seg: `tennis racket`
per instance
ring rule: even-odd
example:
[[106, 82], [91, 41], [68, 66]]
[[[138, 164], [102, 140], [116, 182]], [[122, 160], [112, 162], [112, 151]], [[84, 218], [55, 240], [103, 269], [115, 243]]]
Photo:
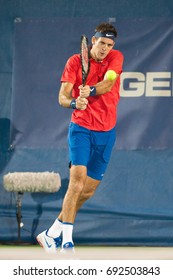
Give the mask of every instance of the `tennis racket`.
[[90, 51], [88, 43], [88, 38], [84, 35], [83, 34], [81, 38], [80, 51], [81, 51], [80, 54], [82, 70], [82, 85], [85, 86], [86, 81], [90, 68]]

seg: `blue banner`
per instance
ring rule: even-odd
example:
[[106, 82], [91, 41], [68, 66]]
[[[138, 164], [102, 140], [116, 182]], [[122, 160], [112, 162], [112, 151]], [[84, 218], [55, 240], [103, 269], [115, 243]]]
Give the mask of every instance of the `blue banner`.
[[[15, 40], [14, 59], [12, 91], [13, 95], [12, 106], [11, 146], [19, 148], [29, 147], [36, 148], [48, 148], [66, 147], [67, 128], [70, 120], [71, 110], [63, 108], [58, 105], [58, 93], [60, 85], [60, 78], [67, 59], [73, 54], [79, 52], [80, 48], [80, 37], [84, 32], [90, 39], [93, 35], [93, 30], [98, 23], [107, 19], [97, 19], [91, 20], [79, 18], [77, 19], [69, 19], [65, 18], [50, 20], [25, 20], [18, 18], [15, 23]], [[173, 24], [172, 20], [166, 19], [129, 19], [127, 20], [117, 20], [115, 24], [118, 30], [118, 38], [115, 48], [120, 49], [125, 56], [124, 71], [121, 77], [121, 100], [118, 109], [117, 136], [116, 149], [156, 149], [173, 148], [172, 134], [173, 120], [173, 81], [173, 54], [172, 50], [173, 40]]]

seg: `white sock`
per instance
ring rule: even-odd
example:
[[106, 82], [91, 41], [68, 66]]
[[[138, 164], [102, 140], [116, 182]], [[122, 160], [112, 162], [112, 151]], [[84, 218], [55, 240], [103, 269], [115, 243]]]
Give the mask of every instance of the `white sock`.
[[73, 229], [73, 224], [69, 223], [63, 223], [63, 234], [62, 247], [65, 243], [69, 242], [73, 243], [72, 237]]
[[63, 228], [63, 224], [62, 221], [61, 221], [58, 219], [56, 219], [53, 224], [49, 229], [47, 233], [48, 235], [49, 236], [54, 238], [59, 237], [61, 233]]

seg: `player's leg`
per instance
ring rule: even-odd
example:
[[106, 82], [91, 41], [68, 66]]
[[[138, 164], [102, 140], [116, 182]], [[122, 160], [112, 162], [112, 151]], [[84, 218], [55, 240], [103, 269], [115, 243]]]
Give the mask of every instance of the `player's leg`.
[[[76, 206], [76, 213], [85, 202], [87, 200], [93, 196], [95, 192], [101, 181], [100, 180], [96, 180], [88, 176], [87, 177], [84, 186], [79, 196]], [[63, 211], [61, 211], [57, 218], [59, 221], [63, 221]], [[62, 224], [56, 229], [56, 233], [57, 231], [59, 232], [60, 227], [62, 232]]]
[[95, 192], [101, 181], [99, 180], [94, 179], [88, 176], [87, 176], [84, 186], [81, 193], [80, 194], [80, 195], [77, 202], [76, 208], [76, 212], [80, 209], [83, 204], [95, 194]]
[[71, 174], [70, 178], [71, 178], [67, 192], [64, 199], [63, 204], [61, 215], [59, 218], [61, 217], [63, 221], [63, 231], [62, 250], [69, 248], [73, 248], [74, 245], [72, 236], [73, 234], [73, 226], [77, 212], [84, 202], [94, 195], [95, 191], [98, 186], [100, 182], [100, 181], [93, 179], [89, 177], [86, 178], [86, 175], [84, 167], [78, 166], [79, 167], [73, 166], [71, 169]]
[[77, 166], [73, 165], [70, 169], [70, 179], [68, 188], [65, 196], [63, 202], [62, 209], [63, 231], [62, 248], [72, 247], [73, 245], [73, 241], [72, 237], [74, 220], [75, 220], [76, 214], [77, 203], [85, 183], [86, 179], [86, 167], [84, 166]]
[[[76, 212], [78, 208], [77, 205], [79, 198], [84, 186], [86, 179], [86, 166], [77, 166], [73, 165], [70, 169], [70, 176], [69, 185], [65, 196], [63, 201], [62, 210], [60, 214], [51, 227], [37, 236], [37, 240], [42, 247], [48, 252], [56, 252], [57, 248], [61, 245], [61, 241], [62, 243], [62, 248], [73, 248], [73, 241], [72, 237], [74, 220], [76, 216]], [[62, 241], [60, 235], [63, 231], [62, 237]]]
[[62, 207], [63, 215], [63, 222], [70, 223], [74, 223], [74, 220], [76, 215], [75, 211], [77, 203], [77, 202], [82, 191], [86, 180], [86, 167], [84, 166], [77, 166], [73, 165], [70, 169], [70, 179], [68, 188], [66, 194], [64, 198]]
[[[100, 183], [100, 181], [87, 176], [85, 181], [82, 179], [81, 175], [85, 175], [85, 168], [76, 167], [74, 166], [71, 170], [71, 182], [69, 182], [69, 187], [65, 196], [63, 204], [63, 208], [58, 217], [48, 231], [43, 232], [40, 237], [41, 239], [40, 245], [45, 248], [49, 251], [47, 247], [47, 243], [45, 243], [45, 238], [48, 239], [48, 243], [53, 242], [53, 246], [50, 250], [56, 251], [57, 247], [59, 247], [61, 242], [60, 234], [63, 230], [63, 239], [62, 243], [63, 245], [67, 244], [73, 246], [72, 234], [73, 232], [73, 225], [77, 212], [80, 208], [85, 202], [87, 200], [93, 196], [96, 190]], [[62, 221], [67, 219], [68, 223]], [[78, 184], [81, 180], [81, 185]], [[77, 178], [77, 185], [75, 182]], [[77, 175], [79, 171], [81, 173]], [[77, 177], [80, 175], [80, 179]], [[49, 235], [51, 237], [49, 240]], [[39, 242], [38, 236], [37, 239]], [[76, 172], [77, 170], [77, 174], [75, 174]]]
[[69, 147], [69, 160], [71, 164], [70, 173], [70, 177], [68, 189], [64, 198], [62, 209], [63, 209], [63, 216], [62, 211], [48, 231], [44, 231], [42, 234], [37, 237], [38, 242], [45, 248], [47, 245], [47, 243], [41, 241], [49, 237], [53, 239], [57, 238], [59, 238], [60, 232], [63, 231], [63, 240], [62, 244], [68, 243], [67, 239], [69, 238], [69, 242], [73, 244], [72, 239], [73, 224], [76, 214], [76, 204], [85, 182], [86, 178], [86, 168], [88, 160], [90, 153], [90, 131], [75, 124], [71, 123], [69, 127], [68, 139]]
[[[63, 235], [62, 246], [63, 250], [67, 248], [73, 248], [74, 245], [72, 237], [73, 231], [73, 226], [77, 212], [84, 203], [87, 200], [93, 196], [100, 182], [100, 181], [87, 177], [85, 181], [81, 182], [80, 187], [79, 184], [80, 179], [77, 179], [76, 184], [74, 183], [73, 182], [71, 186], [69, 183], [69, 188], [64, 199], [62, 211], [59, 217], [60, 217], [64, 220], [62, 221], [70, 221], [68, 222], [63, 222]], [[82, 183], [83, 185], [82, 189], [81, 190]]]

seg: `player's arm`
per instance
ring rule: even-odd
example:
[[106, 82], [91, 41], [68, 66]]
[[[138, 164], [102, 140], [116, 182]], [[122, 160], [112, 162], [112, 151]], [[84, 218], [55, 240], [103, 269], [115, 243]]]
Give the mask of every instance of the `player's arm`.
[[80, 91], [80, 96], [83, 97], [87, 98], [88, 96], [101, 95], [106, 93], [110, 91], [119, 76], [118, 74], [114, 72], [115, 74], [115, 76], [114, 77], [110, 79], [109, 75], [105, 74], [104, 80], [103, 80], [95, 85], [94, 86], [90, 86], [86, 85], [85, 87], [81, 86], [79, 87]]
[[[60, 105], [67, 108], [71, 108], [76, 109], [74, 108], [81, 110], [85, 110], [87, 106], [88, 100], [85, 98], [80, 97], [80, 96], [76, 99], [72, 98], [72, 94], [71, 93], [73, 88], [73, 84], [69, 82], [62, 82], [59, 92], [58, 100]], [[73, 100], [73, 104], [72, 102]]]
[[96, 89], [96, 94], [99, 95], [103, 94], [110, 91], [113, 86], [114, 85], [116, 81], [119, 76], [119, 74], [117, 74], [117, 73], [113, 71], [114, 72], [114, 76], [112, 76], [110, 75], [109, 77], [109, 71], [107, 71], [104, 77], [104, 80], [100, 82], [95, 85]]

